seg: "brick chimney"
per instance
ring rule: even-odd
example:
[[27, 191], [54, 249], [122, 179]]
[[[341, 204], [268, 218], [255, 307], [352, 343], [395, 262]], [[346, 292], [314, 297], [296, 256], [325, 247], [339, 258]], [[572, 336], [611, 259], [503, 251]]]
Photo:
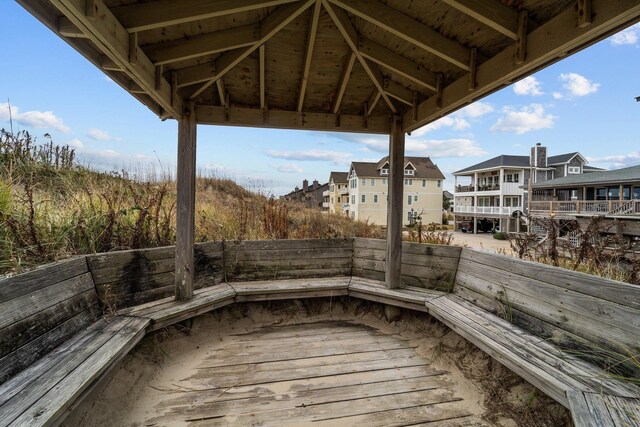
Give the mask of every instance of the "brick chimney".
[[531, 148], [530, 161], [530, 165], [534, 167], [543, 168], [547, 167], [547, 148], [542, 146], [540, 143], [536, 143], [536, 145]]
[[314, 189], [318, 187], [319, 185], [319, 183], [317, 179], [313, 181], [313, 186], [312, 188]]
[[308, 191], [308, 180], [304, 179], [306, 180], [303, 180], [303, 191], [306, 192]]

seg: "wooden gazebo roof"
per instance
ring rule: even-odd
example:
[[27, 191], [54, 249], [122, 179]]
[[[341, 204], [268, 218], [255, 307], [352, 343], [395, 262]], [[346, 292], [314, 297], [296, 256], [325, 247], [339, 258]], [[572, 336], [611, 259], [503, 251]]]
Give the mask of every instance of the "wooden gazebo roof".
[[195, 101], [198, 123], [208, 124], [385, 133], [390, 133], [392, 114], [402, 115], [403, 130], [408, 132], [466, 105], [640, 20], [640, 2], [634, 0], [208, 0], [17, 0], [23, 6], [161, 118], [180, 118], [183, 100]]

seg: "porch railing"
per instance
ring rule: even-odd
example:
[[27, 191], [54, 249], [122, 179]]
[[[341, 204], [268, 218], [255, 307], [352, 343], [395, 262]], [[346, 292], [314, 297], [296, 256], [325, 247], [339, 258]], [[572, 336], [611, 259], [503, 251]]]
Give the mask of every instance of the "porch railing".
[[640, 215], [640, 200], [631, 200], [621, 201], [617, 200], [599, 201], [571, 200], [573, 201], [532, 201], [530, 209], [532, 213], [555, 214], [592, 215], [602, 215], [606, 216], [621, 215]]
[[521, 207], [496, 207], [474, 206], [454, 206], [454, 213], [479, 214], [509, 215], [516, 211], [521, 211], [524, 209]]

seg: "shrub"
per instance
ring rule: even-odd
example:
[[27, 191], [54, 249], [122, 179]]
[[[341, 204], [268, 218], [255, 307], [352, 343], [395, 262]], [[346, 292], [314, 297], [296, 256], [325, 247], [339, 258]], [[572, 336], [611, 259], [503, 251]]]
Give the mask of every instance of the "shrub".
[[504, 232], [497, 232], [493, 234], [493, 238], [497, 240], [507, 240], [507, 234]]

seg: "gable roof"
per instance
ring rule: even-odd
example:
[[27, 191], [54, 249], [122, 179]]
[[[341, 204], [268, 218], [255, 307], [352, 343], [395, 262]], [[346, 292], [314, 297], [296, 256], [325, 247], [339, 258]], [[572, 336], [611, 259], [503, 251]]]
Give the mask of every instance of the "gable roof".
[[548, 188], [574, 186], [596, 184], [616, 184], [628, 182], [640, 182], [640, 165], [615, 170], [596, 171], [585, 174], [568, 175], [568, 176], [538, 183], [531, 185], [535, 188]]
[[571, 153], [567, 153], [554, 156], [549, 156], [547, 159], [547, 163], [548, 165], [552, 165], [563, 164], [569, 162], [574, 157], [580, 153], [576, 152], [573, 152]]
[[529, 156], [507, 155], [498, 156], [455, 172], [454, 175], [486, 169], [502, 167], [514, 167], [521, 168], [530, 166], [530, 160]]
[[331, 171], [330, 176], [329, 182], [333, 181], [335, 183], [346, 183], [348, 180], [348, 172], [343, 172]]
[[[445, 177], [437, 166], [433, 163], [429, 157], [404, 157], [404, 168], [410, 163], [415, 169], [415, 174], [410, 177], [412, 178], [435, 179], [445, 179]], [[350, 171], [355, 170], [358, 177], [380, 177], [380, 170], [388, 161], [388, 156], [386, 156], [376, 163], [370, 162], [353, 162]]]

